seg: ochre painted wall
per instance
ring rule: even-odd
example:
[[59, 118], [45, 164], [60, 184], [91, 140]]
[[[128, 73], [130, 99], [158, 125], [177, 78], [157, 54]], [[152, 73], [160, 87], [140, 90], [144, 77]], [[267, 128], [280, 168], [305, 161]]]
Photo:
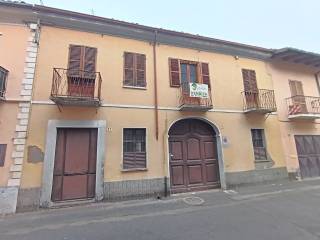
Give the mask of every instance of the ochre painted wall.
[[3, 34], [0, 37], [0, 65], [10, 71], [9, 72], [7, 83], [7, 89], [5, 97], [9, 100], [0, 102], [0, 144], [7, 144], [5, 163], [4, 167], [0, 167], [0, 187], [6, 186], [8, 180], [10, 168], [12, 161], [11, 154], [14, 148], [13, 139], [17, 122], [18, 102], [10, 101], [13, 99], [19, 99], [20, 97], [21, 84], [24, 74], [24, 67], [26, 55], [27, 42], [29, 34], [28, 30], [25, 26], [0, 24], [0, 32]]
[[[108, 129], [106, 136], [105, 181], [154, 178], [168, 176], [168, 130], [172, 123], [184, 117], [201, 117], [209, 120], [219, 128], [222, 136], [228, 137], [230, 145], [223, 148], [224, 163], [226, 172], [232, 172], [252, 170], [255, 168], [250, 128], [265, 128], [266, 138], [269, 154], [275, 163], [274, 167], [281, 167], [285, 166], [278, 123], [276, 115], [271, 115], [267, 118], [262, 115], [246, 114], [242, 113], [242, 94], [243, 86], [241, 68], [256, 69], [259, 88], [273, 89], [272, 80], [267, 71], [265, 62], [241, 58], [237, 60], [232, 56], [198, 51], [163, 45], [157, 46], [157, 57], [159, 112], [159, 141], [155, 137], [155, 114], [153, 109], [140, 109], [136, 106], [149, 107], [154, 105], [153, 60], [152, 47], [149, 43], [126, 39], [89, 33], [82, 33], [74, 31], [49, 27], [42, 27], [35, 83], [35, 88], [27, 146], [33, 145], [37, 146], [44, 151], [48, 119], [93, 120], [106, 120]], [[102, 90], [102, 96], [104, 105], [97, 110], [83, 107], [63, 107], [61, 111], [49, 101], [52, 79], [52, 68], [57, 67], [67, 68], [68, 50], [69, 44], [77, 44], [90, 46], [98, 48], [97, 61], [97, 71], [101, 73], [103, 79]], [[214, 109], [227, 110], [218, 112], [181, 112], [177, 110], [179, 95], [179, 89], [169, 87], [168, 57], [205, 62], [209, 62], [212, 88], [212, 93]], [[147, 171], [121, 172], [122, 154], [122, 129], [128, 127], [147, 127]], [[123, 77], [123, 51], [130, 51], [146, 54], [147, 64], [147, 90], [127, 89], [122, 87]], [[22, 184], [22, 188], [41, 187], [42, 163], [28, 163], [25, 156]], [[124, 108], [123, 105], [132, 105], [128, 108]]]

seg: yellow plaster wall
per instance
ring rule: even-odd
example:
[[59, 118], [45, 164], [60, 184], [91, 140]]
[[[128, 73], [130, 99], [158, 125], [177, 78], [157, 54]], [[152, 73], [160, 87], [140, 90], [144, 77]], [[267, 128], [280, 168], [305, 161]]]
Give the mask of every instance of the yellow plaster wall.
[[9, 72], [7, 84], [6, 98], [18, 98], [20, 95], [21, 85], [24, 75], [25, 60], [26, 56], [27, 43], [30, 32], [26, 26], [0, 24], [0, 32], [3, 34], [0, 37], [0, 65], [10, 71]]
[[6, 186], [8, 180], [10, 168], [12, 161], [11, 154], [14, 149], [13, 140], [13, 138], [15, 135], [16, 120], [18, 111], [18, 104], [16, 103], [1, 103], [0, 101], [0, 144], [7, 144], [5, 163], [3, 167], [0, 167], [0, 187]]
[[[26, 54], [27, 42], [29, 34], [28, 28], [24, 26], [0, 24], [0, 32], [3, 34], [0, 37], [0, 65], [10, 71], [9, 72], [7, 83], [7, 89], [5, 97], [8, 99], [19, 99], [20, 97], [21, 83], [23, 79], [24, 75], [25, 60]], [[7, 185], [8, 178], [10, 173], [9, 173], [12, 162], [11, 154], [14, 149], [13, 138], [15, 135], [15, 129], [17, 122], [18, 102], [12, 102], [0, 101], [0, 144], [7, 144], [7, 147], [4, 167], [0, 167], [0, 186], [2, 187]]]

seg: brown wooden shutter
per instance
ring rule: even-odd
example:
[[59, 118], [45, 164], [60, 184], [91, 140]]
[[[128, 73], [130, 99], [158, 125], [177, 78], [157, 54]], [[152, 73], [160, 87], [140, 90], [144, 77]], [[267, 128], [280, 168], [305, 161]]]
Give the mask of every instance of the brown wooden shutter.
[[141, 87], [146, 87], [146, 56], [143, 54], [135, 54], [135, 70], [136, 86]]
[[173, 59], [169, 58], [169, 64], [170, 82], [170, 86], [173, 87], [180, 87], [180, 64], [179, 59]]
[[242, 69], [242, 73], [244, 86], [244, 90], [247, 91], [256, 91], [258, 90], [256, 76], [256, 72], [254, 70]]
[[69, 69], [68, 74], [76, 76], [79, 76], [82, 69], [82, 47], [80, 46], [74, 45], [70, 45], [69, 50], [69, 54], [68, 71]]
[[80, 70], [83, 70], [85, 72], [84, 74], [86, 77], [95, 78], [94, 73], [95, 75], [96, 67], [96, 60], [97, 50], [96, 48], [88, 47], [83, 47], [82, 50], [84, 52], [83, 61], [83, 65], [82, 63], [83, 69]]
[[76, 76], [80, 75], [84, 75], [86, 77], [92, 77], [96, 70], [96, 61], [97, 49], [95, 48], [83, 46], [74, 45], [70, 45], [69, 50], [69, 65], [68, 63], [69, 74], [76, 75]]
[[124, 55], [124, 85], [129, 86], [134, 86], [134, 54], [132, 53], [125, 52]]
[[3, 167], [4, 166], [6, 153], [7, 144], [0, 144], [0, 167]]
[[207, 63], [200, 63], [201, 72], [202, 82], [203, 84], [207, 84], [209, 88], [211, 87], [210, 84], [209, 67], [209, 64]]

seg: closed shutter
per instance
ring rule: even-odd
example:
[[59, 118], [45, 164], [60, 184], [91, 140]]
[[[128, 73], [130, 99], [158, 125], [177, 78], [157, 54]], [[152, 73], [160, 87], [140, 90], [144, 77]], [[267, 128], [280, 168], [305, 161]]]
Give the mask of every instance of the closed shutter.
[[0, 144], [0, 167], [3, 167], [5, 162], [5, 158], [7, 145], [5, 144]]
[[124, 55], [124, 85], [129, 86], [134, 86], [134, 54], [132, 53], [125, 52]]
[[201, 63], [200, 65], [201, 69], [201, 73], [202, 81], [203, 84], [207, 84], [209, 88], [211, 87], [210, 83], [209, 68], [209, 64], [207, 63]]
[[242, 73], [244, 86], [244, 90], [247, 92], [256, 92], [258, 90], [256, 76], [256, 72], [254, 70], [242, 69]]
[[143, 54], [135, 54], [135, 68], [136, 74], [135, 72], [136, 80], [136, 86], [141, 87], [146, 87], [146, 76], [145, 72], [146, 68], [146, 56]]
[[297, 81], [289, 80], [289, 83], [291, 94], [292, 97], [297, 96], [304, 96], [303, 87], [302, 82], [301, 81]]
[[171, 59], [170, 57], [169, 62], [169, 66], [170, 82], [170, 86], [173, 87], [180, 87], [180, 63], [178, 59]]
[[82, 69], [82, 46], [70, 45], [69, 50], [69, 56], [68, 71], [68, 75], [76, 76], [80, 76], [80, 72]]
[[69, 56], [68, 73], [69, 75], [78, 76], [83, 76], [89, 78], [93, 78], [96, 70], [96, 61], [97, 49], [95, 48], [83, 46], [74, 45], [70, 45], [69, 50]]
[[84, 52], [83, 61], [83, 66], [84, 76], [87, 78], [95, 78], [96, 64], [96, 60], [97, 50], [96, 48], [88, 47], [83, 47], [82, 51]]
[[297, 81], [289, 80], [289, 84], [292, 98], [292, 102], [293, 106], [299, 106], [299, 110], [296, 110], [296, 113], [307, 113], [308, 111], [307, 106], [306, 99], [304, 95], [303, 86], [301, 81]]
[[125, 52], [124, 55], [124, 85], [127, 86], [142, 87], [146, 87], [146, 56], [143, 54]]

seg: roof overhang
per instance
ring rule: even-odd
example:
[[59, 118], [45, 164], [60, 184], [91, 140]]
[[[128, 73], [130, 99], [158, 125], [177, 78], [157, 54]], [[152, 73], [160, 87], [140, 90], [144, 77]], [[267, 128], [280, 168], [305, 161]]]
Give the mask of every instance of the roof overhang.
[[314, 68], [320, 68], [320, 54], [304, 51], [299, 49], [291, 48], [285, 48], [277, 50], [276, 50], [272, 56], [271, 59], [278, 60], [286, 62], [295, 64], [299, 64]]

